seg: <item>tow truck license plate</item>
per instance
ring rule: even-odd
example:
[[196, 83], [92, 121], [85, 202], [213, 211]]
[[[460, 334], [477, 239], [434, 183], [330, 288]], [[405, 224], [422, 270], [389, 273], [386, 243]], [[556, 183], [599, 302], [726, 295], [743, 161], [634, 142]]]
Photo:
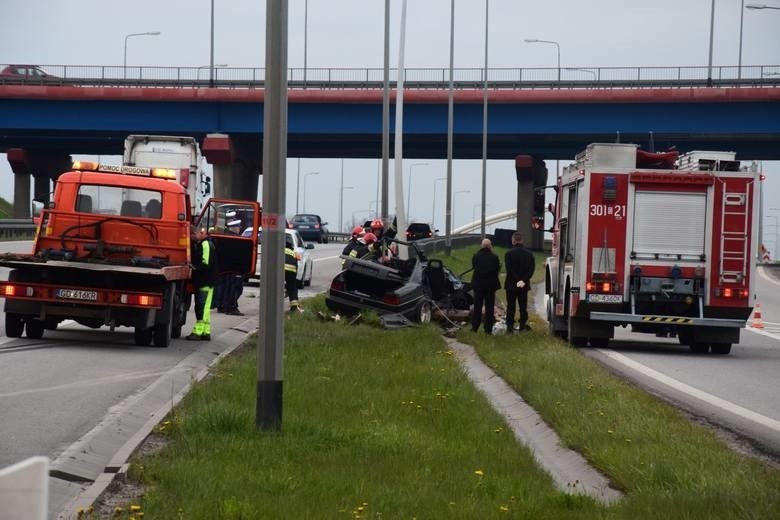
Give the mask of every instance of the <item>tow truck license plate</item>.
[[57, 298], [79, 300], [93, 301], [97, 301], [97, 295], [98, 296], [96, 291], [91, 291], [72, 289], [57, 289], [55, 295]]
[[595, 294], [589, 294], [587, 298], [589, 302], [600, 303], [622, 303], [623, 299], [622, 295]]

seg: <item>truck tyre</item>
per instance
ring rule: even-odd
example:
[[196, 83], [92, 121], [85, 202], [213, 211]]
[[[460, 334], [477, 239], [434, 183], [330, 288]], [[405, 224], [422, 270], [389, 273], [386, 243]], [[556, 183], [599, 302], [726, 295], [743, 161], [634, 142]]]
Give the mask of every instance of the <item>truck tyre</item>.
[[594, 348], [607, 348], [609, 344], [610, 338], [604, 338], [602, 337], [598, 338], [590, 337], [589, 342], [590, 346]]
[[690, 349], [693, 353], [702, 354], [706, 354], [709, 350], [709, 345], [706, 343], [697, 342], [693, 342], [689, 344]]
[[181, 337], [182, 330], [183, 326], [186, 322], [187, 310], [180, 291], [177, 291], [174, 297], [175, 298], [174, 303], [175, 307], [174, 309], [173, 324], [171, 330], [171, 338], [177, 338]]
[[28, 319], [26, 322], [26, 336], [31, 339], [42, 339], [44, 332], [44, 322], [40, 320], [34, 319]]
[[20, 314], [12, 313], [6, 313], [5, 318], [5, 328], [6, 336], [12, 338], [18, 338], [22, 336], [24, 329], [25, 324], [23, 319]]
[[156, 324], [153, 328], [153, 339], [155, 347], [163, 348], [167, 348], [170, 344], [171, 339], [172, 335], [172, 326], [170, 321], [167, 323], [160, 323]]
[[731, 350], [732, 344], [728, 343], [712, 343], [710, 347], [712, 354], [719, 355], [725, 355], [729, 354]]
[[134, 341], [137, 346], [148, 346], [152, 343], [153, 329], [151, 328], [146, 328], [136, 327], [134, 330]]
[[301, 280], [296, 280], [296, 284], [298, 289], [303, 289], [305, 285], [304, 278], [299, 279]]
[[432, 309], [431, 302], [427, 300], [423, 300], [419, 302], [415, 310], [414, 317], [414, 321], [421, 323], [430, 323], [432, 314]]

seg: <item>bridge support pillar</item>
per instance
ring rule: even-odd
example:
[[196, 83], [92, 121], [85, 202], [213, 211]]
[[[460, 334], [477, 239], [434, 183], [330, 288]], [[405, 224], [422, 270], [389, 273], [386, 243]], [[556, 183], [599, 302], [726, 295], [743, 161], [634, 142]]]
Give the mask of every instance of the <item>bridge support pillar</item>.
[[[520, 231], [525, 238], [525, 246], [535, 250], [542, 250], [544, 245], [544, 227], [543, 223], [545, 206], [545, 194], [543, 189], [537, 189], [546, 185], [547, 177], [547, 169], [543, 160], [529, 155], [518, 155], [515, 159], [515, 164], [517, 183], [517, 214], [516, 229]], [[533, 224], [540, 219], [542, 224], [537, 229]]]
[[34, 177], [33, 196], [48, 202], [51, 189], [50, 181], [58, 178], [61, 173], [70, 169], [71, 163], [70, 156], [57, 152], [41, 150], [29, 150], [18, 148], [8, 149], [7, 156], [8, 160], [14, 174], [14, 218], [30, 218], [30, 176]]
[[243, 200], [257, 200], [258, 178], [261, 162], [259, 158], [261, 146], [259, 140], [245, 140], [238, 141], [227, 134], [208, 134], [203, 144], [202, 151], [208, 162], [213, 165], [214, 176], [213, 183], [213, 197], [238, 199]]

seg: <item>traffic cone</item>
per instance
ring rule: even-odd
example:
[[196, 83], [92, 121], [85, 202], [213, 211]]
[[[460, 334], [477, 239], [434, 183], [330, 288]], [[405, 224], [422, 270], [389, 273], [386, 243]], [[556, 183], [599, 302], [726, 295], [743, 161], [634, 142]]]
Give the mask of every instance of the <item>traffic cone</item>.
[[760, 305], [759, 303], [756, 303], [754, 310], [753, 319], [750, 327], [754, 328], [763, 329], [764, 327], [761, 314]]

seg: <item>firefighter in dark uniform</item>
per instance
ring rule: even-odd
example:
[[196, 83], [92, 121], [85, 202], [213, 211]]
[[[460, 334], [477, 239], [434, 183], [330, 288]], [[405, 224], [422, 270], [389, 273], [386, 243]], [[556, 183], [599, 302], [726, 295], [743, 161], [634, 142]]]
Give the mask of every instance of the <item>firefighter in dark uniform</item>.
[[512, 248], [505, 253], [505, 262], [506, 273], [505, 286], [507, 306], [506, 322], [508, 335], [513, 333], [514, 320], [516, 305], [519, 309], [520, 316], [519, 321], [519, 331], [530, 330], [528, 324], [527, 298], [530, 287], [530, 279], [535, 269], [535, 260], [532, 252], [523, 247], [523, 237], [521, 232], [515, 232], [512, 236]]
[[218, 278], [218, 270], [215, 246], [208, 237], [205, 229], [192, 226], [191, 231], [191, 259], [193, 268], [192, 281], [194, 291], [196, 322], [192, 332], [185, 339], [190, 340], [211, 340], [210, 320], [211, 308], [214, 286]]
[[298, 257], [293, 248], [293, 244], [289, 240], [285, 240], [285, 287], [290, 303], [290, 312], [299, 311], [301, 310], [298, 299], [297, 288], [297, 279]]

